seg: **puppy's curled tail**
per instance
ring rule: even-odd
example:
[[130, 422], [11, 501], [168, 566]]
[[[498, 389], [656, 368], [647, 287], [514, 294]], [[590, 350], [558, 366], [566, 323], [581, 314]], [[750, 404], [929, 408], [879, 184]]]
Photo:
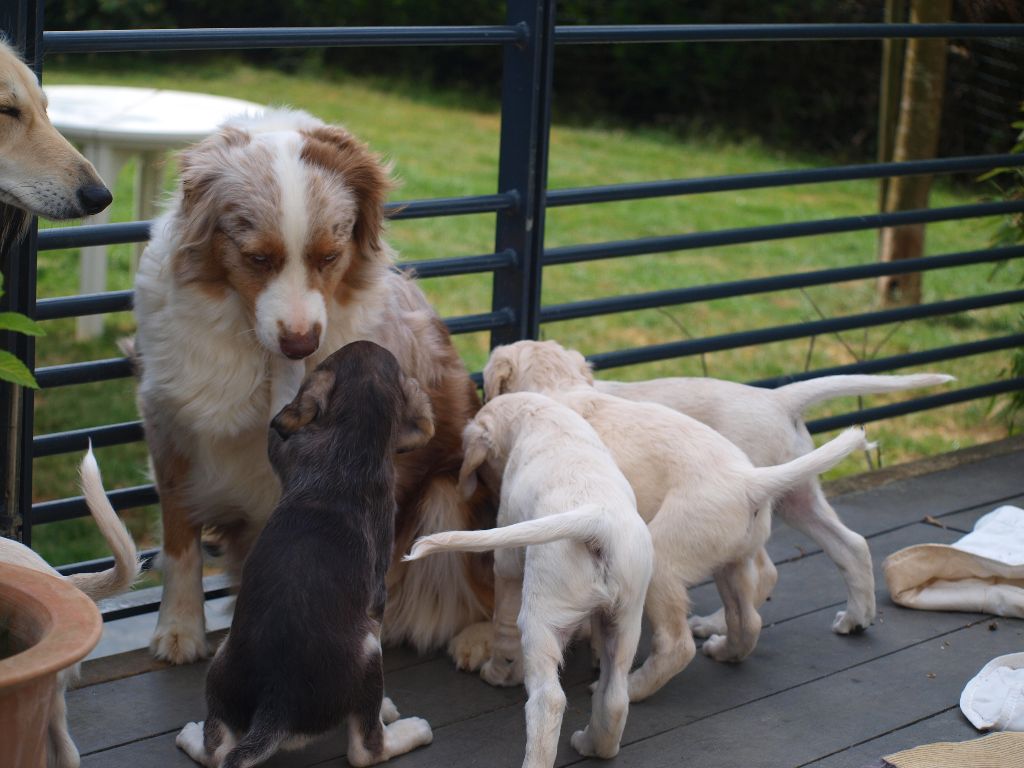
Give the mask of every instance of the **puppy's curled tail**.
[[944, 374], [923, 373], [907, 375], [838, 375], [821, 377], [785, 385], [772, 392], [781, 401], [788, 412], [795, 416], [799, 416], [813, 404], [837, 397], [883, 393], [935, 386], [953, 381], [955, 377]]
[[288, 734], [281, 727], [281, 718], [264, 706], [260, 706], [255, 712], [249, 729], [229, 753], [225, 757], [219, 768], [246, 768], [265, 762], [278, 750]]
[[134, 541], [110, 504], [103, 486], [99, 468], [90, 444], [89, 449], [80, 466], [82, 491], [88, 507], [102, 535], [112, 551], [115, 563], [113, 567], [102, 572], [75, 574], [68, 577], [71, 583], [95, 601], [122, 593], [131, 587], [139, 575], [140, 565]]
[[449, 531], [421, 537], [415, 541], [410, 553], [403, 557], [403, 561], [416, 560], [439, 551], [461, 551], [482, 552], [497, 549], [548, 543], [559, 540], [570, 539], [583, 542], [600, 538], [605, 518], [596, 504], [586, 504], [576, 509], [493, 529], [473, 531]]
[[875, 445], [866, 441], [864, 430], [858, 426], [846, 430], [835, 438], [811, 452], [784, 464], [774, 466], [751, 468], [752, 480], [749, 487], [749, 492], [753, 501], [759, 505], [771, 500], [798, 485], [830, 469], [851, 453], [859, 449], [869, 449]]

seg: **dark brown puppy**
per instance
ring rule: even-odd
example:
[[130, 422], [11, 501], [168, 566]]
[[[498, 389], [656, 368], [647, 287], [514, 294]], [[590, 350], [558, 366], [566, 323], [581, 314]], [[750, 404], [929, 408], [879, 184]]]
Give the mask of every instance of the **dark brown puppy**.
[[414, 449], [429, 440], [434, 430], [430, 402], [415, 380], [404, 377], [393, 354], [372, 342], [360, 341], [343, 346], [306, 377], [296, 398], [275, 417], [270, 428], [269, 457], [284, 491], [245, 563], [231, 631], [211, 664], [206, 683], [208, 714], [205, 726], [190, 722], [179, 735], [176, 743], [201, 765], [243, 768], [267, 760], [279, 747], [293, 745], [336, 728], [347, 718], [349, 727], [348, 761], [356, 767], [378, 763], [432, 741], [430, 725], [416, 717], [389, 723], [399, 716], [384, 695], [379, 637], [386, 596], [385, 575], [391, 558], [396, 513], [394, 453]]

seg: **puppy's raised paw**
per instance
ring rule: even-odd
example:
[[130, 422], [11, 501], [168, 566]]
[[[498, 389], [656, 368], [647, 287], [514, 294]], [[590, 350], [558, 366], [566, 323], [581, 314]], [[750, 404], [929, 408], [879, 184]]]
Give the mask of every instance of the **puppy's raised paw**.
[[477, 671], [491, 655], [494, 637], [494, 631], [492, 623], [488, 621], [469, 625], [456, 635], [450, 642], [448, 648], [449, 655], [453, 658], [457, 669], [467, 671]]

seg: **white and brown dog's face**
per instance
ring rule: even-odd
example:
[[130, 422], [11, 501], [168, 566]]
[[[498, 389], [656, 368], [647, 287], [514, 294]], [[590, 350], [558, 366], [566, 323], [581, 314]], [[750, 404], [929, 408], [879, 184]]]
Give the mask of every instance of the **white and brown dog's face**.
[[0, 42], [0, 202], [25, 212], [51, 219], [69, 219], [97, 213], [107, 207], [111, 201], [111, 194], [92, 165], [52, 126], [46, 112], [46, 98], [33, 73], [6, 44]]
[[183, 245], [175, 259], [175, 273], [180, 282], [195, 284], [219, 297], [232, 290], [243, 300], [257, 338], [266, 351], [293, 359], [305, 358], [316, 351], [326, 330], [330, 300], [345, 304], [354, 294], [375, 282], [388, 263], [381, 243], [385, 199], [390, 186], [387, 169], [365, 145], [342, 128], [324, 125], [301, 112], [278, 112], [267, 119], [235, 122], [181, 154], [181, 199], [178, 213]]

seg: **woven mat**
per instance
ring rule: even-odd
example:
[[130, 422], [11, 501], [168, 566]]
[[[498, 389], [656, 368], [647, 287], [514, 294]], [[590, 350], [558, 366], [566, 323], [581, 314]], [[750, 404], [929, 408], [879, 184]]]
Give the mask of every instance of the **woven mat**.
[[896, 768], [1024, 768], [1024, 733], [1008, 732], [999, 732], [978, 739], [962, 742], [940, 742], [924, 745], [886, 756], [885, 761]]

